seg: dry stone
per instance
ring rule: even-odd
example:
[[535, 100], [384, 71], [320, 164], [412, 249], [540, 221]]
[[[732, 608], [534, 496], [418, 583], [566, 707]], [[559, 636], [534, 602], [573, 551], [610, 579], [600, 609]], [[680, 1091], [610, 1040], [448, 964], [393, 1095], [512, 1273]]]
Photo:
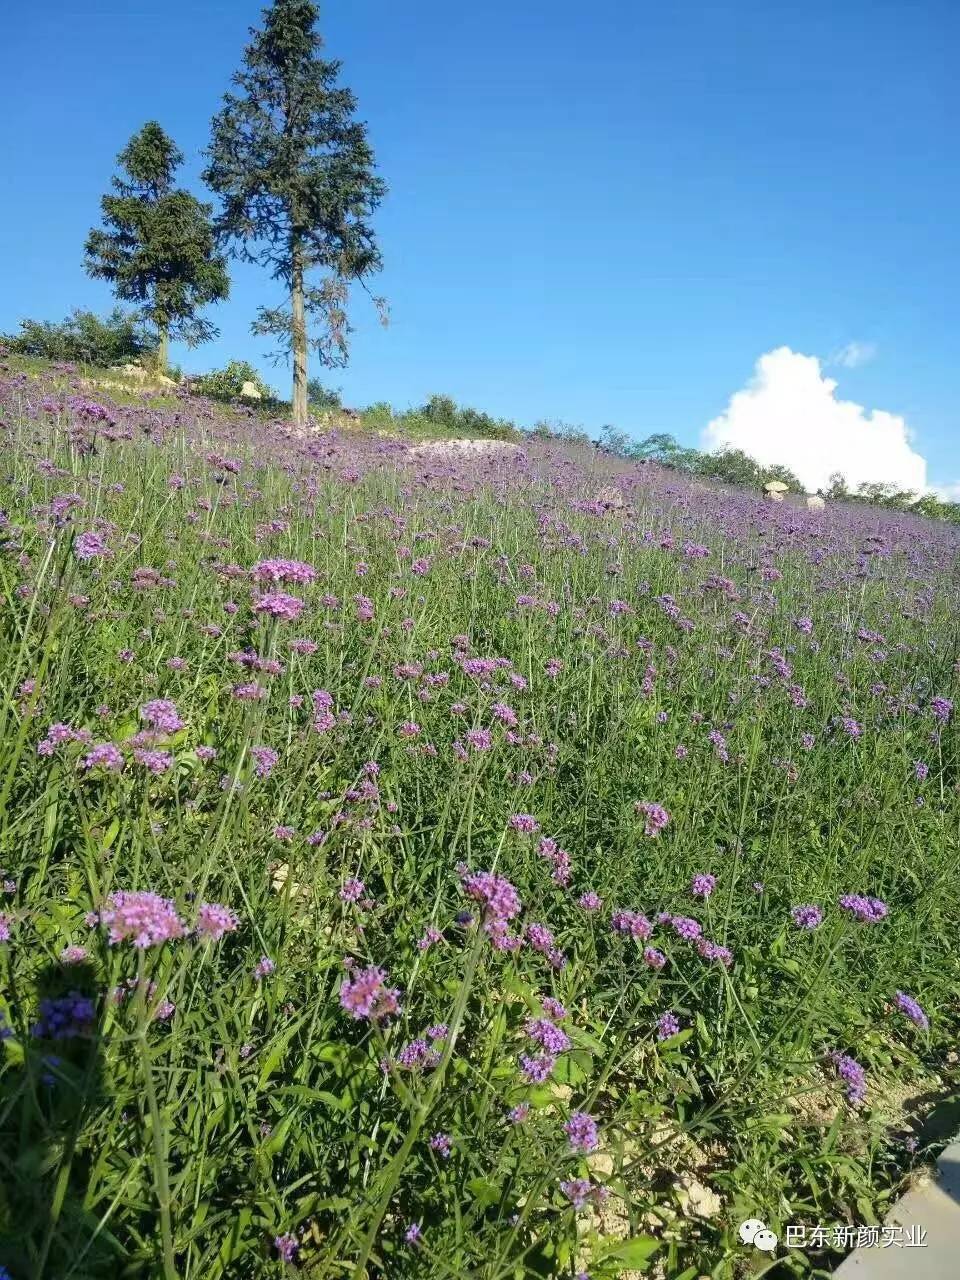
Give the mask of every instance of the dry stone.
[[472, 458], [509, 459], [517, 460], [523, 456], [523, 450], [517, 445], [508, 441], [477, 439], [451, 439], [424, 442], [410, 449], [410, 457], [422, 460], [468, 460]]

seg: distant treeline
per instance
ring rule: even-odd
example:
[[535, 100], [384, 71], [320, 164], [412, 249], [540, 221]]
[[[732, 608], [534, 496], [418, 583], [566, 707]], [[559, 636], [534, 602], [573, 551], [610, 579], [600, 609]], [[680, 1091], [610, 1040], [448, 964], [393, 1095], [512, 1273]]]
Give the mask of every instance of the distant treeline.
[[[772, 481], [781, 481], [797, 494], [806, 491], [801, 481], [785, 464], [765, 466], [736, 448], [710, 453], [681, 445], [670, 433], [656, 433], [638, 441], [612, 426], [603, 426], [597, 440], [580, 426], [541, 421], [528, 431], [509, 419], [495, 417], [483, 411], [458, 405], [452, 397], [436, 394], [416, 408], [394, 409], [388, 402], [376, 402], [356, 414], [364, 428], [421, 436], [462, 436], [519, 441], [527, 437], [556, 440], [601, 450], [611, 456], [631, 462], [653, 461], [668, 469], [754, 490]], [[75, 310], [61, 323], [22, 320], [16, 334], [0, 335], [0, 346], [15, 353], [41, 359], [106, 367], [134, 360], [147, 365], [156, 360], [157, 339], [137, 315], [116, 309], [103, 319], [89, 311]], [[946, 502], [931, 492], [923, 495], [889, 484], [863, 483], [852, 490], [838, 472], [820, 492], [827, 500], [863, 503], [960, 523], [960, 503]], [[271, 413], [290, 412], [290, 402], [280, 399], [249, 362], [231, 361], [222, 369], [189, 377], [191, 391], [226, 402], [238, 399], [245, 384], [253, 384], [262, 408]], [[309, 408], [313, 415], [336, 414], [345, 410], [339, 391], [312, 377], [307, 384]], [[179, 381], [182, 376], [177, 368], [167, 370]]]

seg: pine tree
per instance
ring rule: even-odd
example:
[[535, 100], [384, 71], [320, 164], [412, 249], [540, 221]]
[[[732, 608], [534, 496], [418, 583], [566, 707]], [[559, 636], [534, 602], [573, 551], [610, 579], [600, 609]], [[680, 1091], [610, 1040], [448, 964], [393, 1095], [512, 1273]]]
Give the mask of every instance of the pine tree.
[[174, 185], [174, 174], [184, 157], [157, 122], [151, 121], [132, 137], [117, 159], [124, 175], [112, 178], [115, 194], [105, 195], [101, 202], [105, 227], [91, 230], [85, 245], [85, 266], [90, 275], [108, 280], [120, 300], [139, 303], [144, 318], [156, 328], [159, 340], [158, 363], [161, 373], [167, 369], [169, 337], [177, 337], [192, 345], [210, 340], [218, 331], [197, 313], [200, 308], [227, 297], [230, 288], [225, 259], [218, 251], [211, 221], [212, 207]]
[[[276, 0], [263, 14], [263, 30], [252, 29], [242, 68], [232, 79], [238, 93], [228, 93], [212, 124], [212, 137], [204, 179], [224, 202], [217, 229], [237, 257], [266, 266], [289, 293], [289, 305], [260, 309], [252, 331], [275, 336], [293, 359], [293, 415], [301, 425], [307, 418], [307, 347], [315, 348], [323, 365], [340, 368], [347, 362], [349, 326], [347, 312], [350, 285], [380, 269], [381, 258], [369, 220], [387, 190], [378, 176], [365, 125], [355, 119], [355, 94], [337, 83], [341, 64], [321, 57], [323, 42], [315, 27], [319, 12], [312, 0]], [[308, 341], [307, 316], [320, 320], [320, 335]], [[307, 277], [313, 271], [323, 272], [320, 282], [312, 285]]]

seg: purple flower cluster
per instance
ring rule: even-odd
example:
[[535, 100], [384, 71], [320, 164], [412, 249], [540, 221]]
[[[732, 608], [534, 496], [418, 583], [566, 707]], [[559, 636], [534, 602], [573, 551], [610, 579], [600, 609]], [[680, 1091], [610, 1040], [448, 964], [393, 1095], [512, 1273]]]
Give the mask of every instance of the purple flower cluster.
[[228, 932], [236, 930], [238, 926], [238, 921], [232, 912], [221, 904], [202, 903], [198, 911], [196, 926], [196, 932], [198, 936], [211, 941], [218, 941]]
[[620, 909], [613, 911], [611, 918], [611, 927], [614, 932], [628, 934], [636, 940], [645, 941], [652, 935], [653, 925], [647, 917], [640, 913], [629, 910]]
[[931, 712], [936, 720], [942, 724], [946, 723], [949, 719], [953, 711], [954, 705], [953, 701], [945, 697], [939, 696], [931, 699], [930, 706]]
[[73, 552], [77, 559], [85, 562], [97, 558], [108, 558], [113, 554], [101, 535], [92, 531], [86, 531], [76, 536], [73, 546]]
[[553, 867], [552, 878], [555, 883], [564, 886], [568, 885], [572, 872], [570, 854], [559, 846], [556, 840], [548, 837], [541, 837], [538, 843], [537, 850], [538, 855], [550, 863]]
[[553, 1055], [557, 1055], [569, 1049], [571, 1045], [570, 1037], [549, 1018], [528, 1018], [525, 1025], [526, 1034], [535, 1044]]
[[281, 558], [263, 560], [254, 564], [250, 572], [252, 580], [257, 583], [288, 584], [305, 585], [314, 582], [318, 576], [315, 568], [309, 563]]
[[155, 699], [142, 704], [139, 710], [140, 719], [147, 725], [160, 733], [168, 735], [174, 734], [185, 727], [185, 723], [181, 718], [174, 702], [167, 699]]
[[281, 1260], [286, 1263], [292, 1263], [299, 1251], [299, 1242], [293, 1234], [287, 1233], [274, 1237], [274, 1245]]
[[670, 823], [670, 815], [666, 809], [658, 803], [644, 801], [636, 803], [635, 810], [638, 815], [643, 815], [645, 819], [645, 835], [649, 837], [656, 837]]
[[512, 830], [522, 834], [535, 834], [540, 830], [540, 825], [537, 819], [529, 814], [518, 813], [511, 816], [509, 820], [509, 825]]
[[257, 778], [268, 778], [279, 760], [279, 755], [277, 751], [264, 745], [251, 748], [251, 757], [254, 763], [254, 772]]
[[402, 1047], [398, 1053], [396, 1061], [399, 1066], [408, 1070], [430, 1070], [436, 1067], [441, 1059], [441, 1052], [422, 1038], [417, 1038]]
[[296, 621], [300, 616], [304, 608], [304, 601], [298, 597], [293, 596], [280, 591], [270, 591], [259, 597], [254, 604], [254, 611], [282, 621], [291, 622]]
[[794, 924], [798, 929], [811, 930], [817, 928], [823, 921], [823, 912], [820, 907], [814, 904], [802, 904], [793, 907], [790, 914]]
[[911, 1021], [922, 1030], [929, 1030], [929, 1020], [922, 1007], [915, 998], [899, 990], [895, 994], [895, 1006]]
[[497, 948], [501, 950], [516, 950], [520, 944], [520, 939], [509, 933], [508, 923], [520, 913], [521, 903], [515, 887], [503, 877], [488, 871], [470, 872], [463, 866], [460, 871], [462, 887], [467, 895], [474, 900], [483, 904], [483, 914], [484, 928]]
[[88, 729], [75, 729], [70, 725], [58, 722], [50, 725], [44, 738], [38, 743], [37, 750], [38, 754], [45, 757], [52, 756], [57, 747], [71, 741], [76, 741], [88, 745], [93, 737]]
[[670, 1038], [680, 1032], [680, 1025], [679, 1021], [674, 1013], [670, 1011], [666, 1011], [659, 1016], [657, 1020], [657, 1038], [662, 1041]]
[[449, 1134], [439, 1132], [432, 1135], [429, 1143], [430, 1149], [434, 1151], [444, 1159], [449, 1159], [452, 1151], [452, 1141]]
[[124, 766], [124, 758], [119, 748], [114, 743], [102, 743], [93, 747], [83, 760], [83, 766], [86, 770], [103, 769], [109, 772], [121, 772]]
[[137, 949], [144, 949], [184, 937], [186, 930], [172, 901], [149, 891], [115, 891], [109, 895], [106, 906], [93, 918], [108, 929], [108, 940], [112, 945], [130, 940]]
[[846, 1096], [851, 1104], [858, 1104], [865, 1098], [867, 1089], [865, 1069], [851, 1057], [839, 1052], [833, 1052], [830, 1057], [838, 1076], [846, 1083]]
[[588, 1178], [575, 1178], [562, 1181], [559, 1185], [563, 1194], [576, 1210], [583, 1207], [590, 1201], [601, 1204], [606, 1198], [606, 1189], [595, 1184]]
[[400, 1009], [399, 990], [387, 987], [387, 976], [384, 970], [375, 966], [371, 966], [355, 972], [351, 966], [341, 985], [340, 1003], [344, 1010], [357, 1020], [381, 1021], [397, 1013]]
[[584, 1112], [573, 1112], [564, 1127], [571, 1149], [580, 1154], [587, 1154], [596, 1150], [599, 1144], [599, 1137], [597, 1124], [591, 1116]]
[[[106, 905], [98, 912], [90, 913], [87, 918], [88, 926], [102, 925], [108, 928], [108, 940], [111, 945], [129, 941], [138, 949], [144, 949], [188, 936], [188, 931], [171, 900], [149, 891], [115, 891], [109, 895]], [[238, 928], [238, 921], [229, 909], [219, 904], [202, 903], [198, 910], [194, 933], [198, 937], [217, 942], [226, 933]]]
[[713, 892], [716, 885], [716, 876], [706, 873], [698, 873], [693, 876], [690, 887], [691, 893], [695, 896], [707, 899]]
[[879, 923], [889, 914], [889, 908], [883, 900], [873, 897], [851, 894], [840, 896], [839, 906], [858, 920], [865, 923]]

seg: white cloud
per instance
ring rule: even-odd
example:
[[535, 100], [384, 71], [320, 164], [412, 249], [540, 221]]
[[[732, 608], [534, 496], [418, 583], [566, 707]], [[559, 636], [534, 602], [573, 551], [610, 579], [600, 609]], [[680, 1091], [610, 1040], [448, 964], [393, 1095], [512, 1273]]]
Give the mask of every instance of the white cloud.
[[864, 482], [892, 482], [902, 488], [920, 491], [926, 489], [926, 460], [910, 447], [911, 434], [903, 417], [880, 410], [868, 411], [858, 404], [836, 398], [837, 381], [823, 376], [820, 359], [780, 347], [761, 356], [747, 385], [732, 396], [724, 412], [708, 424], [701, 439], [706, 449], [739, 448], [766, 466], [779, 462], [791, 468], [809, 490], [826, 487], [831, 474], [841, 472], [851, 489]]
[[875, 343], [854, 340], [848, 343], [833, 353], [828, 362], [830, 364], [852, 369], [860, 367], [872, 361], [877, 356], [877, 348]]
[[960, 482], [950, 483], [932, 486], [932, 490], [942, 501], [949, 502], [960, 502]]

